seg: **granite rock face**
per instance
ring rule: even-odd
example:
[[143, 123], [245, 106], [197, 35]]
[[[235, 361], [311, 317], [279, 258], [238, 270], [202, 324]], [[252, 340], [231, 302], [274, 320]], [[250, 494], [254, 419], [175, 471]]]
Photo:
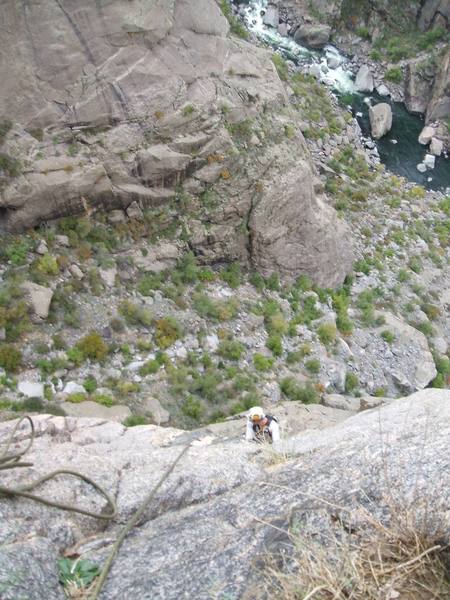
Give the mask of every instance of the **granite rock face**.
[[[246, 226], [252, 209], [252, 198], [261, 176], [259, 164], [281, 178], [293, 173], [290, 163], [308, 164], [308, 193], [291, 196], [300, 217], [303, 201], [315, 203], [310, 193], [315, 171], [299, 125], [294, 139], [283, 139], [286, 116], [278, 114], [281, 107], [287, 115], [290, 110], [284, 84], [279, 80], [269, 52], [229, 35], [229, 25], [215, 0], [200, 0], [194, 7], [186, 0], [140, 0], [124, 3], [117, 0], [106, 3], [44, 1], [23, 9], [13, 2], [4, 6], [5, 36], [0, 40], [2, 90], [0, 94], [0, 115], [7, 115], [14, 125], [3, 142], [2, 150], [22, 165], [16, 175], [4, 178], [0, 193], [0, 230], [19, 231], [62, 216], [83, 213], [88, 215], [101, 207], [111, 212], [111, 219], [125, 219], [125, 214], [171, 206], [182, 192], [195, 203], [203, 192], [215, 190], [219, 207], [200, 218], [185, 214], [194, 250], [207, 261], [239, 260], [247, 264], [252, 261], [250, 233]], [[303, 260], [306, 273], [328, 285], [340, 281], [351, 266], [350, 234], [332, 241], [334, 212], [318, 201], [315, 206], [323, 238], [329, 238], [331, 248], [342, 250], [339, 274], [328, 280], [319, 270], [330, 272], [329, 257], [320, 248], [316, 254], [307, 226], [301, 226], [301, 234], [291, 227], [285, 245], [309, 248]], [[291, 279], [301, 274], [288, 266], [283, 271]], [[265, 202], [276, 204], [279, 198], [265, 193]], [[272, 270], [286, 259], [276, 256]]]
[[[292, 511], [303, 514], [304, 531], [326, 532], [329, 520], [339, 518], [339, 506], [351, 511], [364, 507], [379, 519], [388, 519], [392, 505], [411, 510], [422, 500], [440, 524], [445, 540], [450, 536], [450, 524], [443, 504], [450, 481], [448, 446], [450, 442], [450, 396], [448, 390], [425, 390], [406, 398], [392, 401], [387, 405], [363, 412], [325, 430], [302, 431], [282, 440], [278, 448], [289, 461], [276, 467], [267, 466], [273, 451], [239, 440], [243, 425], [239, 420], [230, 423], [227, 431], [222, 424], [193, 432], [149, 426], [126, 429], [118, 423], [43, 416], [36, 418], [37, 438], [30, 457], [37, 466], [20, 472], [18, 481], [25, 481], [52, 468], [76, 462], [76, 467], [92, 475], [117, 498], [120, 523], [128, 517], [186, 444], [191, 444], [188, 452], [162, 487], [138, 528], [127, 538], [115, 562], [101, 597], [105, 600], [128, 597], [177, 599], [181, 597], [209, 598], [224, 595], [248, 598], [261, 576], [258, 565], [269, 550], [277, 553], [285, 546], [286, 536], [274, 536], [274, 528], [288, 530]], [[45, 598], [64, 598], [58, 585], [55, 564], [57, 557], [66, 549], [102, 564], [121, 525], [112, 523], [105, 529], [87, 517], [79, 517], [20, 500], [0, 499], [0, 581], [4, 600], [16, 599], [25, 589], [30, 600]], [[71, 500], [99, 510], [102, 504], [88, 487], [69, 481], [47, 482], [40, 492], [60, 500]], [[13, 423], [0, 424], [0, 440], [4, 441]], [[19, 476], [5, 472], [6, 485]], [[324, 412], [348, 414], [334, 409], [320, 407]], [[19, 438], [25, 443], [28, 433], [22, 428]]]

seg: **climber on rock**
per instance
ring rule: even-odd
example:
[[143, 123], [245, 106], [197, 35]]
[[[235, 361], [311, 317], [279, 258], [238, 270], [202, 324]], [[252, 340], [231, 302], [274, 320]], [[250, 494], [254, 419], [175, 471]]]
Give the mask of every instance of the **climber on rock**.
[[280, 429], [276, 418], [270, 415], [266, 415], [261, 407], [252, 407], [248, 414], [245, 437], [247, 441], [253, 441], [262, 442], [266, 441], [271, 442], [277, 442], [280, 438]]

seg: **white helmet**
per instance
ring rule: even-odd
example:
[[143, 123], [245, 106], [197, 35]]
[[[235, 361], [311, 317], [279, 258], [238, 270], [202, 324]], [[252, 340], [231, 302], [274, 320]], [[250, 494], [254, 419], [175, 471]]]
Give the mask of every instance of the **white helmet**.
[[248, 415], [249, 420], [254, 421], [258, 421], [264, 419], [265, 416], [264, 411], [261, 407], [257, 406], [250, 408]]

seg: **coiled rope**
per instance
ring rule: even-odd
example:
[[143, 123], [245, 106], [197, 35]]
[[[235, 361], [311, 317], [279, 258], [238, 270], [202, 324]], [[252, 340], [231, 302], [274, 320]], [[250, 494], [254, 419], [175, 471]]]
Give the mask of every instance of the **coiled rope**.
[[[10, 497], [22, 497], [27, 498], [45, 505], [63, 510], [83, 514], [95, 518], [103, 520], [112, 520], [117, 514], [117, 509], [115, 501], [110, 496], [101, 486], [91, 479], [79, 472], [67, 469], [59, 469], [43, 476], [31, 483], [20, 487], [14, 488], [7, 487], [0, 485], [0, 496], [3, 495]], [[105, 498], [107, 505], [100, 513], [93, 512], [76, 506], [57, 502], [43, 498], [30, 492], [43, 483], [54, 478], [59, 475], [70, 475], [82, 480], [95, 489], [99, 494]], [[4, 446], [4, 450], [0, 455], [0, 471], [18, 468], [28, 467], [32, 467], [34, 463], [30, 462], [22, 462], [21, 459], [26, 455], [33, 445], [35, 436], [35, 428], [32, 419], [28, 416], [23, 416], [17, 422], [13, 428]], [[28, 421], [31, 428], [31, 435], [27, 446], [23, 450], [16, 452], [10, 452], [11, 448], [16, 432], [23, 421]]]
[[[65, 469], [60, 469], [43, 476], [32, 483], [18, 488], [10, 488], [0, 485], [0, 495], [12, 497], [24, 497], [54, 508], [82, 514], [104, 520], [110, 520], [115, 518], [117, 514], [117, 507], [115, 502], [101, 486], [89, 478], [79, 472]], [[110, 508], [109, 512], [96, 513], [71, 505], [53, 502], [29, 492], [36, 487], [60, 474], [69, 474], [84, 481], [100, 493], [106, 500]], [[0, 471], [10, 469], [33, 466], [33, 462], [22, 462], [21, 460], [32, 447], [35, 436], [35, 429], [32, 419], [28, 416], [23, 416], [15, 425], [6, 441], [4, 450], [0, 457]], [[143, 501], [139, 508], [126, 523], [117, 539], [114, 543], [110, 553], [101, 571], [90, 600], [97, 600], [105, 582], [114, 560], [125, 538], [139, 520], [153, 499], [157, 491], [172, 472], [177, 464], [188, 450], [190, 445], [184, 447]], [[22, 421], [28, 421], [31, 428], [30, 440], [24, 450], [14, 453], [9, 452], [16, 433]]]

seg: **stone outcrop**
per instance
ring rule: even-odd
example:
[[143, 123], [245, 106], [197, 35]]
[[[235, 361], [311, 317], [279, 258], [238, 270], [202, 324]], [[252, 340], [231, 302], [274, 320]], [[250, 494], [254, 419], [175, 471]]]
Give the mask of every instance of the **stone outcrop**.
[[[20, 161], [20, 172], [7, 180], [0, 191], [0, 229], [18, 231], [64, 215], [90, 213], [100, 207], [111, 211], [111, 220], [124, 221], [126, 213], [171, 206], [181, 192], [198, 204], [198, 196], [214, 187], [220, 206], [206, 215], [182, 215], [193, 237], [192, 245], [205, 261], [239, 260], [247, 264], [253, 261], [251, 233], [246, 226], [260, 175], [258, 164], [269, 164], [278, 148], [277, 178], [291, 171], [290, 159], [308, 164], [308, 191], [315, 174], [298, 124], [296, 139], [284, 140], [276, 133], [284, 130], [285, 118], [277, 115], [280, 106], [290, 109], [285, 91], [267, 51], [228, 35], [229, 24], [214, 0], [199, 0], [194, 9], [188, 0], [148, 0], [144, 13], [140, 2], [124, 4], [116, 0], [101, 8], [94, 3], [83, 0], [75, 6], [46, 0], [38, 6], [30, 5], [25, 12], [12, 2], [4, 8], [5, 36], [0, 40], [2, 91], [0, 95], [0, 113], [15, 123], [5, 140], [2, 151]], [[303, 226], [301, 236], [292, 229], [286, 243], [310, 249], [300, 263], [323, 284], [341, 281], [351, 264], [348, 234], [333, 240], [334, 213], [319, 199], [315, 205], [319, 227], [327, 230], [328, 248], [342, 250], [339, 275], [328, 279], [320, 274], [320, 263], [330, 273], [329, 260]], [[308, 44], [321, 46], [329, 37], [329, 27], [308, 28]], [[300, 219], [302, 198], [314, 204], [315, 198], [299, 190], [296, 211]], [[274, 270], [286, 260], [274, 256], [275, 261], [266, 267]], [[287, 267], [283, 271], [289, 279], [300, 275]], [[265, 203], [279, 201], [265, 193]], [[252, 153], [259, 147], [257, 162]], [[250, 145], [250, 132], [257, 144]], [[252, 181], [243, 170], [252, 172]], [[241, 190], [244, 178], [248, 188]]]
[[426, 0], [422, 4], [418, 25], [421, 30], [424, 31], [440, 26], [446, 28], [450, 28], [450, 0]]
[[369, 108], [369, 116], [372, 134], [375, 139], [379, 139], [388, 133], [392, 126], [392, 110], [390, 105], [386, 103], [381, 103]]
[[[300, 515], [303, 533], [315, 533], [327, 545], [330, 520], [336, 520], [365, 506], [375, 518], [387, 523], [393, 510], [408, 511], [419, 520], [421, 503], [439, 524], [441, 539], [448, 543], [450, 532], [445, 503], [450, 480], [450, 393], [444, 390], [427, 390], [352, 417], [326, 431], [308, 430], [292, 435], [280, 443], [281, 465], [268, 467], [274, 456], [273, 451], [239, 440], [244, 424], [238, 420], [193, 432], [149, 426], [126, 429], [120, 424], [96, 420], [41, 416], [35, 419], [37, 435], [29, 457], [36, 466], [19, 470], [22, 483], [55, 468], [72, 466], [90, 475], [116, 497], [119, 511], [118, 521], [105, 527], [90, 519], [21, 500], [0, 499], [0, 578], [3, 600], [26, 596], [31, 600], [46, 598], [62, 600], [65, 594], [58, 583], [56, 560], [66, 551], [102, 565], [119, 530], [186, 444], [191, 445], [184, 458], [156, 495], [151, 506], [116, 557], [101, 598], [145, 597], [151, 589], [152, 598], [170, 600], [182, 597], [207, 598], [220, 594], [240, 598], [254, 598], [255, 583], [261, 583], [261, 571], [254, 566], [269, 552], [277, 553], [286, 547], [287, 536], [279, 533], [289, 528], [293, 510]], [[98, 511], [104, 503], [91, 489], [67, 479], [46, 482], [39, 492], [62, 502], [76, 502]], [[5, 471], [2, 484], [17, 483], [18, 474]], [[0, 424], [0, 441], [5, 441], [13, 423]], [[363, 525], [356, 519], [352, 520], [352, 530]], [[21, 428], [20, 438], [26, 443], [27, 431]], [[331, 414], [333, 409], [320, 408]]]
[[426, 117], [427, 122], [431, 122], [438, 119], [445, 120], [450, 117], [450, 50], [449, 48], [439, 61], [439, 66], [434, 81], [431, 98], [427, 108]]
[[326, 204], [324, 200], [314, 193], [310, 168], [306, 161], [296, 163], [295, 172], [286, 174], [268, 183], [268, 191], [254, 201], [254, 207], [250, 215], [249, 224], [252, 261], [257, 270], [268, 276], [273, 270], [287, 280], [294, 272], [306, 272], [322, 286], [327, 281], [333, 286], [342, 280], [344, 274], [348, 269], [352, 259], [351, 253], [347, 252], [345, 238], [347, 234], [347, 227]]

